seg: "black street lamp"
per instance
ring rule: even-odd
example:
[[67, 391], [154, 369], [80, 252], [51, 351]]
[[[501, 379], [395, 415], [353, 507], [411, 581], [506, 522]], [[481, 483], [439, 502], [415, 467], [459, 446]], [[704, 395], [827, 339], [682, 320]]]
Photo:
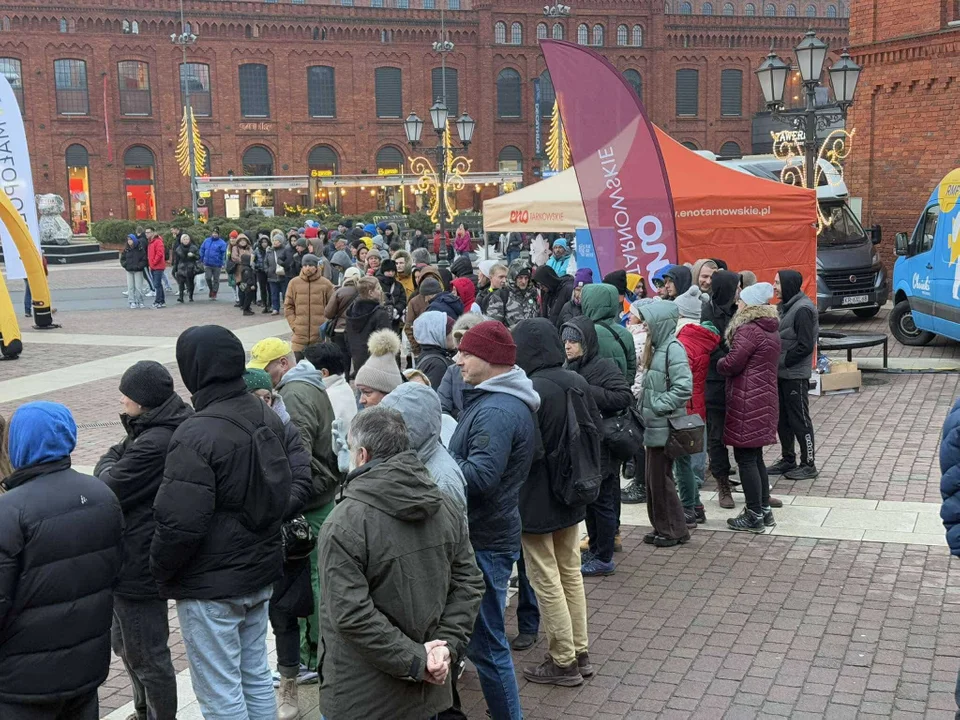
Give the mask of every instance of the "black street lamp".
[[795, 49], [797, 65], [805, 91], [805, 105], [803, 109], [789, 110], [784, 109], [783, 97], [786, 80], [791, 68], [772, 51], [756, 71], [764, 98], [773, 118], [789, 124], [797, 131], [803, 133], [803, 144], [805, 156], [805, 179], [807, 188], [816, 189], [816, 174], [819, 145], [818, 132], [837, 122], [846, 120], [848, 110], [853, 101], [861, 69], [844, 50], [840, 59], [829, 70], [835, 98], [835, 103], [817, 108], [816, 91], [821, 85], [822, 72], [828, 49], [827, 44], [818, 38], [811, 29]]
[[[189, 153], [191, 200], [191, 206], [194, 219], [198, 219], [198, 203], [196, 163], [196, 152], [193, 129], [193, 114], [190, 95], [190, 84], [191, 80], [189, 76], [186, 81], [182, 83], [184, 102], [186, 108], [187, 122], [187, 133]], [[184, 15], [183, 0], [179, 2], [181, 34], [171, 34], [170, 39], [173, 44], [181, 48], [182, 52], [182, 68], [187, 64], [187, 49], [196, 44], [199, 36], [186, 30]]]

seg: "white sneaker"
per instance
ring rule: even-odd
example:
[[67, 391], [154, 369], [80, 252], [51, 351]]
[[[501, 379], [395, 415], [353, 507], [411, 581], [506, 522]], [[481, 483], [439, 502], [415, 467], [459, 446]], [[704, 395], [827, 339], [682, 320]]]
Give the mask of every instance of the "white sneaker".
[[153, 297], [155, 296], [155, 292], [153, 291], [146, 291], [148, 292], [144, 293], [145, 297]]
[[138, 304], [134, 302], [130, 302], [129, 305], [129, 309], [136, 309], [138, 308]]
[[128, 296], [128, 292], [126, 291], [122, 291], [122, 296], [126, 297]]

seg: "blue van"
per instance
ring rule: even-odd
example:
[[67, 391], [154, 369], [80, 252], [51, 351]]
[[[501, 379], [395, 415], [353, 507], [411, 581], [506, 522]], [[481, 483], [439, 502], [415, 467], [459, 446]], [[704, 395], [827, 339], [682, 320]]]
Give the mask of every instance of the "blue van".
[[960, 203], [960, 169], [955, 169], [946, 175], [932, 193], [912, 234], [897, 233], [894, 252], [899, 256], [894, 264], [893, 283], [894, 308], [889, 319], [891, 332], [901, 344], [913, 346], [925, 345], [938, 335], [960, 340]]

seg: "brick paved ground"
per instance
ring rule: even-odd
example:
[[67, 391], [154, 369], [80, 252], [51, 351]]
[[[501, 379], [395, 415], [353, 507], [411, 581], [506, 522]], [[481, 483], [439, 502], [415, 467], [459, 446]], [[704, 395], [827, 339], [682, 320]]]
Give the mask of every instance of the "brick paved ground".
[[136, 346], [125, 347], [90, 345], [50, 345], [30, 342], [26, 335], [23, 339], [23, 352], [17, 360], [3, 362], [0, 366], [0, 380], [5, 380], [22, 377], [43, 371], [69, 367], [77, 364], [115, 356], [138, 349]]

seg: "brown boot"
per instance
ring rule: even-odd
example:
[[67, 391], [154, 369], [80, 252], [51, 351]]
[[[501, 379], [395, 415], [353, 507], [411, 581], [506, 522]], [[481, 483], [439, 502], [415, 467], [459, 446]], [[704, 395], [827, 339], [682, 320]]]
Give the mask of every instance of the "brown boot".
[[717, 477], [717, 484], [720, 508], [729, 509], [733, 509], [735, 505], [731, 492], [731, 489], [728, 478]]
[[531, 682], [541, 684], [547, 684], [571, 687], [583, 684], [583, 678], [580, 672], [578, 662], [575, 661], [566, 667], [558, 666], [549, 655], [540, 665], [524, 668], [523, 673], [524, 677]]

